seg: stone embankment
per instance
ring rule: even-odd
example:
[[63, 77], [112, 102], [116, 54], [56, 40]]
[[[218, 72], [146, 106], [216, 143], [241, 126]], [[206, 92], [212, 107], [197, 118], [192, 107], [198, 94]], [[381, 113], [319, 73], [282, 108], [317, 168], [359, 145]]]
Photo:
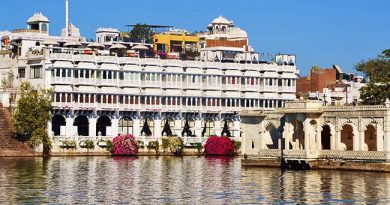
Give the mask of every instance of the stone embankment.
[[11, 123], [11, 112], [9, 108], [5, 108], [0, 102], [0, 157], [17, 156], [35, 156], [40, 155], [39, 153], [35, 153], [26, 143], [21, 142], [17, 140], [12, 137], [13, 129]]
[[[350, 160], [310, 160], [304, 162], [310, 167], [308, 168], [313, 170], [317, 169], [338, 170], [363, 171], [386, 172], [390, 172], [390, 163], [384, 162], [372, 162], [368, 161]], [[262, 167], [277, 168], [281, 166], [280, 160], [276, 159], [266, 159], [253, 158], [249, 159], [242, 159], [241, 165], [245, 167]]]

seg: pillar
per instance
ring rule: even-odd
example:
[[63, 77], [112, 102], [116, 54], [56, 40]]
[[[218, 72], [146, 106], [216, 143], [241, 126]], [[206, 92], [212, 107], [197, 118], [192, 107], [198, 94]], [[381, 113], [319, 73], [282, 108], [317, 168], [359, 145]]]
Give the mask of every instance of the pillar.
[[215, 135], [220, 136], [221, 134], [221, 120], [219, 119], [217, 120], [215, 120], [214, 123]]
[[322, 128], [319, 122], [318, 124], [317, 122], [315, 135], [316, 139], [316, 150], [322, 150], [321, 135]]
[[311, 135], [312, 129], [311, 131], [312, 126], [310, 124], [310, 119], [308, 118], [306, 118], [303, 123], [304, 139], [304, 150], [311, 150]]
[[155, 120], [154, 118], [154, 133], [153, 137], [157, 138], [161, 138], [161, 133], [162, 131], [161, 126], [164, 126], [161, 124], [161, 120], [160, 118], [156, 118]]
[[181, 136], [182, 127], [181, 126], [182, 120], [180, 118], [176, 118], [175, 121], [175, 127], [170, 129], [174, 129], [173, 133], [177, 135], [177, 136]]
[[201, 121], [200, 119], [196, 119], [195, 122], [195, 133], [197, 137], [201, 137], [202, 127]]
[[237, 120], [233, 120], [234, 133], [234, 137], [237, 138], [241, 137], [240, 136], [240, 121], [238, 118]]
[[96, 129], [97, 119], [96, 117], [92, 117], [90, 118], [89, 119], [89, 136], [91, 137], [95, 137], [97, 136]]
[[133, 134], [135, 137], [139, 137], [140, 135], [140, 130], [141, 132], [140, 127], [140, 119], [136, 118], [134, 118], [133, 121]]
[[[66, 129], [65, 133], [67, 137], [72, 137], [76, 135], [77, 131], [77, 126], [74, 130], [74, 125], [73, 127], [74, 122], [74, 118], [72, 116], [68, 116], [67, 118], [66, 116]], [[51, 128], [50, 131], [51, 133]]]
[[336, 128], [335, 135], [335, 149], [337, 150], [341, 150], [341, 145], [340, 147], [341, 139], [341, 131]]
[[117, 117], [113, 117], [115, 118], [112, 118], [111, 127], [111, 132], [112, 132], [111, 134], [113, 137], [118, 136], [119, 132], [119, 119]]

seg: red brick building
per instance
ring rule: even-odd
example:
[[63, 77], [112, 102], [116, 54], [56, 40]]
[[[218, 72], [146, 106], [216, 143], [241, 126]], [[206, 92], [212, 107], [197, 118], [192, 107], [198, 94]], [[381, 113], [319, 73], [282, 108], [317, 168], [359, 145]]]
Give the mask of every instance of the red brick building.
[[309, 75], [309, 76], [297, 79], [297, 84], [296, 89], [297, 87], [297, 93], [302, 93], [315, 92], [317, 91], [322, 92], [324, 87], [325, 88], [326, 88], [331, 85], [336, 83], [336, 69], [331, 68], [333, 69], [311, 69]]

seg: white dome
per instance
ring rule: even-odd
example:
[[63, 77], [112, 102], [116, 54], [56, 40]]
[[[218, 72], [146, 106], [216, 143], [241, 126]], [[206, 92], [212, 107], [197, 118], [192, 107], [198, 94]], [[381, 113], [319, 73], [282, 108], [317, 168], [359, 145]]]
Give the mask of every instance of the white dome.
[[46, 22], [49, 23], [49, 19], [41, 13], [34, 13], [34, 15], [29, 18], [27, 22], [28, 23], [42, 22]]
[[216, 18], [212, 21], [212, 24], [224, 24], [231, 25], [232, 23], [232, 22], [228, 20], [224, 17], [222, 16], [220, 16]]
[[247, 32], [239, 28], [234, 28], [230, 30], [229, 33], [229, 37], [234, 38], [247, 38], [248, 34], [247, 36]]

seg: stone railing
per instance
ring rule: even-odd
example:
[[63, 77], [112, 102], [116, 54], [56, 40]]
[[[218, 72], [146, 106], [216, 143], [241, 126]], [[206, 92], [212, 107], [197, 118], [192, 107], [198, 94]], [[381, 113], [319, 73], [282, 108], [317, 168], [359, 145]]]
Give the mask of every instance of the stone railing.
[[322, 107], [322, 110], [325, 111], [349, 111], [366, 110], [378, 110], [385, 109], [387, 108], [383, 105], [366, 105], [364, 106], [330, 106]]
[[339, 159], [358, 160], [386, 160], [388, 155], [388, 152], [380, 151], [348, 151], [328, 150], [322, 150], [324, 151], [319, 151], [319, 158], [328, 159]]
[[279, 149], [263, 149], [258, 152], [260, 158], [277, 158], [281, 157], [281, 150]]

